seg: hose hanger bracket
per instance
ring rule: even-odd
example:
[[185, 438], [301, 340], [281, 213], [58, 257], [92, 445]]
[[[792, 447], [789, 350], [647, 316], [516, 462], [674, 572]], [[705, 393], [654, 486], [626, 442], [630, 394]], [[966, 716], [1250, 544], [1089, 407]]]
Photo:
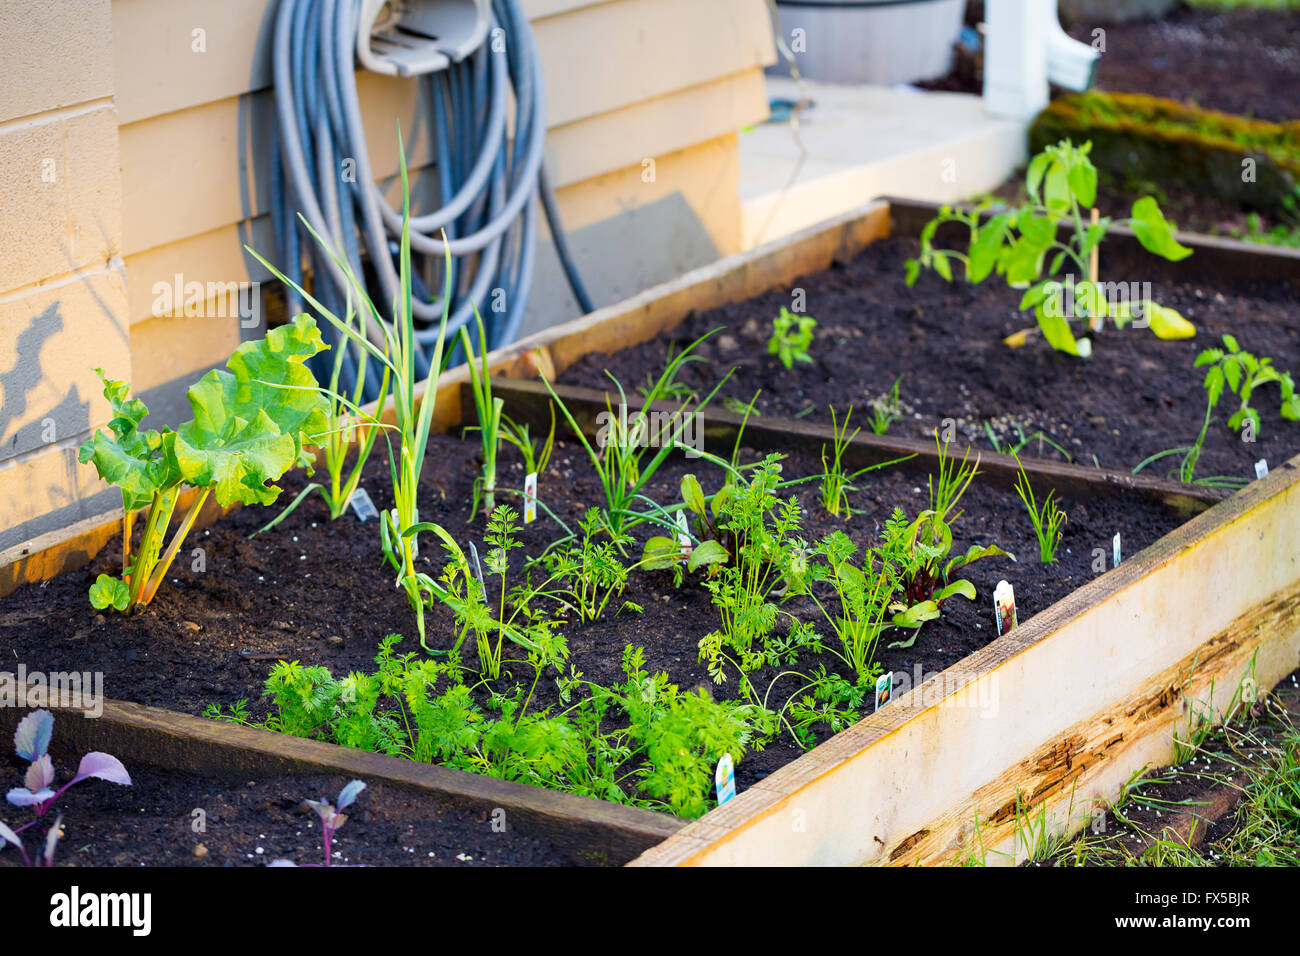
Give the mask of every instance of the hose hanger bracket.
[[489, 32], [492, 14], [489, 0], [363, 0], [358, 23], [356, 51], [360, 65], [371, 72], [407, 77], [437, 72], [465, 59], [483, 44]]

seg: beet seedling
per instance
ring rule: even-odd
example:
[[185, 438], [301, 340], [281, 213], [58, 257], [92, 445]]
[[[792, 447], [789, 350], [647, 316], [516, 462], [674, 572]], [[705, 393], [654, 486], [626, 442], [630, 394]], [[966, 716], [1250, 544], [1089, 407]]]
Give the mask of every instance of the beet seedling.
[[59, 797], [74, 785], [90, 778], [95, 778], [130, 787], [131, 779], [125, 768], [117, 758], [103, 752], [89, 752], [81, 758], [76, 775], [57, 790], [52, 789], [55, 779], [55, 768], [48, 751], [55, 717], [48, 710], [37, 710], [26, 715], [19, 723], [14, 736], [15, 751], [19, 757], [30, 762], [24, 778], [24, 786], [10, 789], [6, 795], [7, 802], [15, 806], [32, 808], [35, 817], [26, 824], [13, 830], [0, 821], [0, 850], [7, 843], [15, 845], [29, 866], [52, 866], [54, 853], [61, 834], [61, 814], [45, 833], [40, 854], [33, 859], [23, 846], [20, 833], [32, 827], [37, 827]]

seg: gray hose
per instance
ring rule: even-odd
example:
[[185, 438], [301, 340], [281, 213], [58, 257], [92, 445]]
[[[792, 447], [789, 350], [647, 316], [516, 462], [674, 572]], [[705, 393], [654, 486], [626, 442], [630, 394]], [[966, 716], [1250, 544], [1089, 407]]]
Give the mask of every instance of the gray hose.
[[[594, 308], [575, 266], [543, 166], [546, 128], [544, 78], [531, 29], [516, 0], [492, 0], [493, 22], [487, 43], [464, 61], [419, 79], [429, 106], [428, 133], [435, 150], [438, 206], [410, 221], [418, 342], [431, 352], [445, 306], [448, 310], [448, 335], [468, 323], [476, 305], [484, 319], [491, 348], [507, 344], [518, 336], [536, 266], [538, 197], [572, 292], [585, 313]], [[334, 245], [357, 276], [366, 276], [375, 305], [391, 310], [400, 290], [394, 252], [402, 227], [401, 211], [390, 206], [375, 181], [366, 144], [353, 63], [361, 0], [280, 0], [275, 22], [273, 63], [278, 129], [269, 191], [279, 259], [289, 278], [302, 282], [304, 255], [314, 278], [313, 294], [338, 315], [346, 305], [349, 287], [343, 272], [295, 220], [298, 213]], [[427, 290], [443, 288], [445, 251], [452, 254], [452, 301], [447, 303]], [[515, 100], [515, 139], [506, 137], [508, 101]], [[351, 388], [357, 359], [350, 357], [340, 385]], [[341, 176], [343, 161], [352, 160], [355, 176]], [[419, 375], [428, 373], [428, 354], [416, 363]], [[304, 304], [291, 296], [290, 309], [299, 312]]]

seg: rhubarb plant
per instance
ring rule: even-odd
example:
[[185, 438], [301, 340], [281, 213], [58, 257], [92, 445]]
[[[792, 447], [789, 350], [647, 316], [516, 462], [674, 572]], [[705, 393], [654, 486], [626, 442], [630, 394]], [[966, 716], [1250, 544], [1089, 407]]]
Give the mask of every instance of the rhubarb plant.
[[[1108, 318], [1118, 329], [1141, 317], [1159, 339], [1187, 339], [1195, 334], [1194, 326], [1173, 309], [1127, 295], [1119, 284], [1100, 282], [1093, 264], [1094, 254], [1113, 225], [1128, 226], [1145, 250], [1174, 262], [1187, 257], [1193, 251], [1177, 242], [1154, 197], [1139, 197], [1128, 219], [1101, 217], [1086, 222], [1084, 212], [1096, 202], [1097, 171], [1088, 157], [1092, 143], [1078, 146], [1064, 140], [1036, 155], [1028, 164], [1026, 186], [1029, 201], [1021, 207], [995, 212], [992, 199], [967, 210], [946, 206], [921, 231], [919, 256], [906, 262], [906, 283], [913, 286], [923, 268], [932, 269], [948, 282], [955, 276], [954, 263], [961, 266], [967, 281], [977, 285], [996, 272], [1012, 287], [1024, 290], [1019, 309], [1032, 309], [1044, 337], [1054, 349], [1084, 358], [1091, 354], [1091, 340], [1076, 336], [1069, 319], [1083, 318], [1092, 332], [1099, 332]], [[963, 224], [970, 234], [966, 253], [934, 246], [935, 231], [945, 223]], [[1063, 306], [1065, 286], [1054, 277], [1068, 264], [1070, 268], [1069, 306]], [[1023, 345], [1023, 333], [1008, 338], [1007, 345]]]
[[[305, 447], [327, 430], [329, 407], [305, 361], [326, 348], [314, 321], [304, 314], [257, 341], [241, 344], [227, 362], [227, 369], [210, 371], [186, 393], [195, 418], [175, 428], [140, 429], [149, 410], [140, 399], [130, 397], [127, 382], [109, 379], [102, 369], [96, 369], [113, 412], [108, 434], [100, 430], [80, 448], [79, 461], [93, 464], [100, 477], [120, 489], [124, 509], [122, 577], [101, 574], [89, 591], [92, 606], [126, 613], [151, 602], [207, 498], [211, 496], [222, 506], [274, 503], [281, 490], [275, 483], [295, 463], [310, 469], [314, 460]], [[184, 486], [199, 490], [164, 549], [164, 541]], [[131, 542], [134, 516], [146, 508], [145, 528], [137, 550], [132, 555]]]
[[54, 853], [61, 835], [61, 815], [43, 834], [40, 843], [41, 849], [35, 857], [29, 855], [19, 834], [33, 827], [40, 829], [43, 820], [58, 798], [70, 788], [83, 781], [94, 778], [125, 786], [132, 785], [129, 773], [117, 758], [103, 752], [89, 752], [82, 757], [75, 775], [61, 787], [54, 790], [56, 771], [48, 750], [52, 735], [54, 717], [48, 710], [37, 710], [28, 714], [19, 722], [14, 738], [15, 751], [18, 757], [28, 762], [23, 786], [10, 789], [6, 795], [7, 801], [14, 806], [31, 808], [34, 818], [22, 826], [11, 828], [0, 821], [0, 850], [7, 844], [15, 845], [29, 866], [52, 866]]

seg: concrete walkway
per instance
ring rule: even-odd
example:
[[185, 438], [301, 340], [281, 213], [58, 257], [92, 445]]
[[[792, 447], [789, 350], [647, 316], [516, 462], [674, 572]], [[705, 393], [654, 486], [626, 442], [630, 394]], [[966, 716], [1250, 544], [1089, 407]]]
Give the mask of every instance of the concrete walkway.
[[740, 134], [740, 183], [743, 249], [777, 239], [882, 195], [944, 202], [960, 200], [993, 189], [1025, 160], [1026, 123], [987, 117], [980, 97], [965, 94], [921, 91], [905, 87], [842, 86], [805, 82], [801, 87], [789, 78], [767, 77], [768, 97], [797, 101], [807, 95], [815, 105], [798, 115], [798, 123], [766, 123]]

